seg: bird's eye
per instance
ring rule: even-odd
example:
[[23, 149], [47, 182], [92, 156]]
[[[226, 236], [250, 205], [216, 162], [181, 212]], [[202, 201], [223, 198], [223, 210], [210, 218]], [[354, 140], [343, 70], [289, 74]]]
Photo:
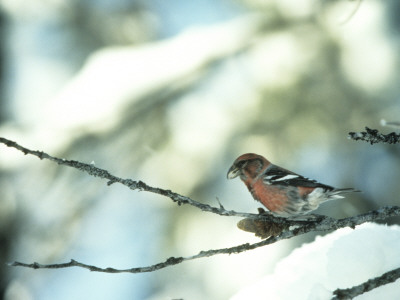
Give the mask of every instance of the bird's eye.
[[247, 161], [240, 161], [236, 164], [238, 168], [242, 168], [246, 165]]

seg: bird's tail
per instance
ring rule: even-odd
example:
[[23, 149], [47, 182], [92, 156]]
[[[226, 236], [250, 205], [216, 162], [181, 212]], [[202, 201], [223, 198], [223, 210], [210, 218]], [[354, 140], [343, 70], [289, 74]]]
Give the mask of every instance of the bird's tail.
[[338, 199], [343, 198], [345, 197], [340, 194], [347, 193], [356, 192], [360, 192], [362, 191], [352, 188], [343, 188], [339, 189], [335, 189], [333, 190], [329, 193], [329, 198], [332, 199]]

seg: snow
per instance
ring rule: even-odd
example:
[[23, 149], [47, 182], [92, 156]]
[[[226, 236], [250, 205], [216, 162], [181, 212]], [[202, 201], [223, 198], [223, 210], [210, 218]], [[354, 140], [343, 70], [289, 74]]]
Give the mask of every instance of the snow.
[[[358, 226], [355, 230], [348, 228], [341, 229], [322, 237], [317, 237], [314, 242], [306, 244], [295, 250], [288, 256], [280, 261], [277, 265], [274, 272], [255, 283], [244, 288], [231, 298], [232, 300], [249, 299], [332, 299], [332, 292], [338, 288], [349, 288], [362, 283], [400, 266], [400, 226], [388, 226], [369, 223]], [[361, 295], [356, 299], [400, 299], [400, 281], [382, 286], [368, 293]]]

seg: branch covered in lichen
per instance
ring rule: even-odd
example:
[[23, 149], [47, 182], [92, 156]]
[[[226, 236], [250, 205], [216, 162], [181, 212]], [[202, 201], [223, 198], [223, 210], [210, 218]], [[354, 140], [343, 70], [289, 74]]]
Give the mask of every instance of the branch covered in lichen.
[[367, 127], [365, 127], [366, 131], [364, 132], [349, 132], [349, 134], [348, 138], [354, 140], [360, 140], [368, 142], [372, 145], [372, 144], [377, 143], [387, 143], [391, 144], [400, 143], [400, 134], [395, 134], [397, 133], [393, 132], [386, 134], [379, 133], [379, 131], [375, 129], [371, 129]]
[[372, 290], [376, 288], [393, 282], [400, 278], [400, 268], [398, 268], [387, 272], [380, 276], [369, 280], [359, 285], [346, 289], [337, 289], [332, 293], [336, 296], [331, 300], [340, 300], [351, 299], [364, 293]]
[[284, 239], [288, 239], [300, 235], [313, 231], [329, 231], [347, 227], [355, 228], [355, 226], [368, 222], [376, 220], [381, 220], [400, 215], [400, 207], [396, 206], [388, 206], [360, 215], [342, 219], [325, 218], [315, 221], [309, 221], [291, 230], [284, 231], [278, 236], [274, 236], [256, 243], [251, 244], [247, 243], [228, 248], [214, 249], [203, 251], [191, 256], [183, 257], [171, 257], [164, 261], [148, 266], [125, 269], [116, 269], [111, 267], [103, 268], [85, 264], [72, 259], [69, 263], [51, 264], [40, 264], [36, 262], [32, 263], [13, 262], [8, 265], [13, 266], [19, 266], [36, 269], [50, 269], [59, 268], [80, 267], [85, 268], [91, 271], [110, 273], [138, 273], [151, 272], [191, 260], [208, 257], [220, 254], [235, 254], [272, 244]]

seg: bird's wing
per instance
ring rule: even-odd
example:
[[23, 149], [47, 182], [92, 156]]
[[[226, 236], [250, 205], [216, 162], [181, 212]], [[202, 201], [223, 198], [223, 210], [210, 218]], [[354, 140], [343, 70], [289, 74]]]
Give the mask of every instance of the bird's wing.
[[291, 186], [300, 187], [311, 187], [315, 188], [320, 187], [326, 190], [333, 190], [334, 188], [330, 186], [320, 183], [315, 180], [310, 179], [275, 165], [270, 165], [263, 174], [263, 180], [266, 184], [271, 185]]

